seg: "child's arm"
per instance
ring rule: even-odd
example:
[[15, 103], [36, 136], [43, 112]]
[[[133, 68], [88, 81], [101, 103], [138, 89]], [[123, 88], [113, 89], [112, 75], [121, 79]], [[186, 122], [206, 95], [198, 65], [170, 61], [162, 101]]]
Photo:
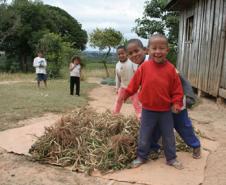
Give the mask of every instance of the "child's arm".
[[34, 59], [33, 63], [33, 67], [39, 67], [39, 65], [36, 59]]
[[175, 113], [179, 113], [181, 109], [181, 108], [183, 105], [183, 90], [181, 82], [179, 76], [176, 72], [176, 71], [172, 74], [174, 75], [173, 79], [173, 83], [171, 91], [172, 91], [171, 94], [173, 107], [172, 105], [172, 111]]
[[42, 65], [44, 66], [42, 67], [47, 67], [47, 62], [45, 58], [44, 61]]
[[191, 108], [193, 104], [194, 105], [196, 103], [197, 99], [192, 87], [189, 81], [181, 74], [179, 74], [180, 79], [182, 84], [183, 90], [186, 97], [186, 104], [185, 104], [187, 108]]
[[75, 67], [75, 65], [71, 63], [70, 62], [69, 69], [71, 72]]

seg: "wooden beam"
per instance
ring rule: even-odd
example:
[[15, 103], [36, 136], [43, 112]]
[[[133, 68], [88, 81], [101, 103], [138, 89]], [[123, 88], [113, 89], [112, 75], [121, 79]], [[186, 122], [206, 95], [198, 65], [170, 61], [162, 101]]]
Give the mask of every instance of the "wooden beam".
[[226, 100], [226, 89], [220, 88], [219, 91], [219, 96], [225, 98]]

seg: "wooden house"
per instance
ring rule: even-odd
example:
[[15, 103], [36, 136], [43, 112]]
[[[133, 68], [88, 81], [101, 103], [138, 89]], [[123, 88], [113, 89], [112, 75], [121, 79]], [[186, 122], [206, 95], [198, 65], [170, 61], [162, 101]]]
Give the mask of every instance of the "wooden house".
[[215, 97], [219, 97], [226, 98], [226, 0], [168, 0], [166, 10], [174, 10], [180, 12], [179, 40], [178, 47], [179, 51], [178, 56], [177, 67], [188, 79], [191, 83], [193, 87], [197, 88], [200, 91], [211, 95]]

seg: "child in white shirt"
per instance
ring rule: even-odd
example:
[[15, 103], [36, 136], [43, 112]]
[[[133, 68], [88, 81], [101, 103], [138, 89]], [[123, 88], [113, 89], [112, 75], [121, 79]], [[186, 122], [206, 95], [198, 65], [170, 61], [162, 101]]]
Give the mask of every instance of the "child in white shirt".
[[[117, 49], [117, 53], [119, 60], [117, 64], [116, 65], [116, 78], [115, 76], [116, 82], [116, 89], [117, 97], [114, 108], [113, 112], [114, 114], [118, 114], [120, 112], [122, 105], [124, 102], [124, 98], [123, 98], [125, 91], [125, 90], [127, 87], [137, 68], [137, 65], [131, 62], [127, 57], [126, 48], [123, 46], [119, 46]], [[134, 95], [130, 97], [136, 113], [137, 118], [140, 119], [141, 111], [141, 105], [139, 102], [137, 94]]]
[[40, 50], [37, 54], [38, 56], [34, 58], [33, 65], [34, 68], [35, 66], [37, 77], [37, 84], [39, 88], [40, 86], [40, 82], [43, 81], [46, 88], [47, 86], [47, 71], [46, 73], [47, 62], [46, 60], [43, 56], [43, 52], [41, 51]]
[[74, 93], [74, 86], [76, 86], [76, 95], [79, 96], [80, 96], [80, 80], [81, 64], [80, 66], [81, 61], [80, 57], [76, 56], [72, 58], [69, 68], [70, 72], [70, 95], [73, 95]]

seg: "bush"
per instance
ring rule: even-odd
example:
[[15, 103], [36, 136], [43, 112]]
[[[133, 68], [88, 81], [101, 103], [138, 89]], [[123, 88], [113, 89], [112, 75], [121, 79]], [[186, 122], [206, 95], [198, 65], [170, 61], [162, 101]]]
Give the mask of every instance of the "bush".
[[167, 56], [167, 59], [175, 66], [176, 66], [177, 58], [177, 49], [175, 45], [170, 45], [170, 50]]
[[6, 71], [6, 63], [7, 65], [6, 56], [5, 55], [0, 55], [0, 71]]
[[1, 57], [0, 55], [0, 71], [4, 72], [15, 73], [20, 71], [20, 66], [17, 58], [15, 57], [7, 57], [6, 55], [2, 55]]

